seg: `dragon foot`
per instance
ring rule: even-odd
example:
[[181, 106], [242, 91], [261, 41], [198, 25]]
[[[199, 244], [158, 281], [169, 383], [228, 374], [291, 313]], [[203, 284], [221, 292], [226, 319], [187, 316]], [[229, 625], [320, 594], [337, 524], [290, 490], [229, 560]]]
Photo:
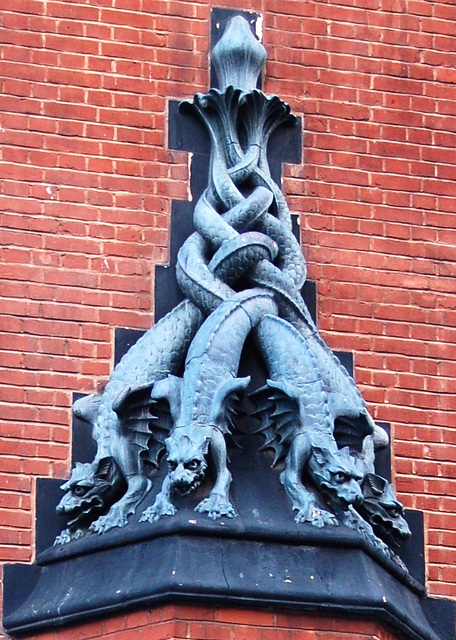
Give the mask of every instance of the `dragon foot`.
[[159, 500], [157, 496], [157, 499], [154, 504], [143, 511], [140, 518], [140, 522], [148, 522], [152, 523], [159, 520], [162, 516], [174, 516], [177, 510], [169, 501]]
[[98, 534], [102, 534], [116, 527], [123, 527], [127, 525], [128, 521], [124, 511], [116, 505], [109, 510], [108, 514], [101, 516], [89, 526], [89, 531]]
[[236, 518], [236, 513], [233, 507], [227, 498], [219, 494], [210, 494], [209, 497], [203, 500], [195, 507], [195, 511], [202, 513], [207, 513], [208, 517], [215, 520], [224, 516], [231, 518]]
[[76, 540], [84, 536], [84, 532], [82, 529], [77, 529], [76, 531], [72, 531], [69, 529], [64, 529], [55, 539], [54, 546], [59, 545], [67, 544], [74, 540]]
[[318, 528], [322, 528], [326, 525], [339, 526], [339, 522], [333, 514], [317, 507], [313, 504], [299, 508], [295, 518], [295, 522], [300, 523], [305, 523], [307, 522]]

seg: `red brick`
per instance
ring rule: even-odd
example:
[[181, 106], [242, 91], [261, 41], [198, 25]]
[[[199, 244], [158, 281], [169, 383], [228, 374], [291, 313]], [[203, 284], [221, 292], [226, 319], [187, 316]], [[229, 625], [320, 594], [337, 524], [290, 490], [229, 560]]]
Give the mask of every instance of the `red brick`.
[[216, 614], [216, 618], [217, 622], [233, 623], [241, 625], [270, 626], [274, 626], [274, 614], [269, 612], [263, 612], [244, 610], [230, 609], [232, 610], [223, 609], [219, 609]]
[[[2, 293], [6, 298], [1, 325], [8, 336], [8, 363], [0, 378], [6, 390], [5, 444], [23, 439], [23, 463], [18, 457], [2, 459], [3, 478], [18, 472], [49, 475], [68, 472], [68, 412], [72, 390], [96, 388], [106, 380], [110, 367], [114, 326], [150, 327], [151, 278], [154, 262], [167, 260], [170, 198], [188, 198], [187, 154], [166, 151], [166, 101], [205, 89], [209, 2], [194, 2], [141, 2], [102, 3], [98, 6], [57, 0], [18, 0], [2, 16], [2, 100], [0, 111], [2, 155]], [[265, 77], [266, 91], [282, 95], [304, 119], [304, 165], [287, 167], [284, 187], [294, 211], [302, 213], [304, 246], [310, 272], [318, 281], [319, 322], [329, 343], [354, 349], [357, 372], [375, 414], [390, 420], [397, 437], [395, 473], [409, 503], [420, 504], [439, 542], [428, 550], [434, 568], [442, 560], [433, 550], [443, 539], [452, 551], [456, 544], [446, 512], [453, 514], [455, 487], [448, 485], [455, 441], [451, 390], [456, 371], [454, 348], [455, 224], [454, 148], [456, 144], [453, 35], [454, 9], [449, 2], [409, 0], [405, 13], [401, 2], [305, 3], [295, 0], [252, 2], [250, 9], [264, 12], [269, 61]], [[455, 597], [456, 577], [431, 569], [430, 593]], [[11, 542], [11, 560], [31, 557], [30, 531]], [[24, 493], [23, 512], [29, 512], [31, 479], [22, 475], [12, 490]], [[212, 632], [232, 633], [228, 623], [212, 623]], [[126, 626], [102, 631], [119, 638]], [[256, 625], [265, 640], [273, 627]], [[193, 614], [202, 626], [206, 616], [196, 607]], [[317, 637], [322, 640], [344, 632], [340, 629]], [[41, 459], [28, 459], [38, 445]]]

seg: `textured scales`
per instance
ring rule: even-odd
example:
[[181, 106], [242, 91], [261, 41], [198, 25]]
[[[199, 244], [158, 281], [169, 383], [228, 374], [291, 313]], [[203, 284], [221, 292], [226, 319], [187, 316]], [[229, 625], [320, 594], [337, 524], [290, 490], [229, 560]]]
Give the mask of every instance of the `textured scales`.
[[[386, 433], [374, 423], [354, 382], [320, 337], [300, 293], [306, 274], [306, 263], [291, 229], [291, 217], [285, 198], [270, 174], [267, 155], [270, 136], [280, 125], [293, 121], [289, 106], [276, 96], [267, 96], [254, 87], [265, 56], [264, 48], [253, 38], [248, 23], [238, 16], [229, 24], [214, 53], [221, 89], [213, 89], [181, 104], [182, 109], [190, 110], [202, 120], [212, 141], [208, 186], [194, 207], [194, 232], [180, 248], [176, 269], [178, 283], [187, 299], [144, 335], [116, 367], [102, 395], [83, 399], [74, 404], [74, 414], [91, 424], [98, 451], [92, 465], [77, 468], [78, 482], [64, 485], [66, 491], [78, 486], [79, 492], [110, 468], [112, 487], [118, 477], [127, 484], [122, 497], [92, 496], [103, 514], [99, 517], [86, 501], [84, 508], [84, 524], [99, 533], [124, 525], [151, 487], [150, 469], [158, 466], [162, 451], [166, 448], [169, 469], [155, 504], [143, 513], [141, 520], [152, 521], [164, 515], [174, 515], [173, 491], [185, 495], [197, 487], [206, 473], [206, 456], [211, 454], [217, 477], [212, 491], [196, 508], [212, 519], [237, 516], [228, 496], [231, 477], [227, 467], [225, 438], [235, 429], [237, 395], [247, 387], [249, 378], [238, 379], [239, 358], [248, 332], [255, 330], [257, 348], [267, 364], [270, 380], [256, 394], [265, 448], [273, 448], [275, 461], [285, 458], [285, 468], [280, 477], [294, 508], [296, 521], [319, 527], [344, 521], [380, 548], [383, 544], [351, 506], [362, 497], [359, 480], [374, 469], [375, 449], [387, 443]], [[318, 505], [320, 496], [343, 512], [338, 517]], [[86, 529], [61, 533], [60, 543], [85, 533]], [[302, 484], [304, 472], [309, 482], [311, 491]], [[183, 378], [176, 378], [185, 362]]]
[[[199, 484], [204, 473], [206, 455], [210, 449], [216, 471], [216, 481], [208, 497], [197, 506], [197, 511], [206, 512], [213, 520], [224, 516], [235, 517], [235, 512], [229, 500], [229, 491], [231, 475], [227, 467], [227, 454], [224, 436], [231, 434], [234, 425], [237, 395], [247, 387], [251, 378], [236, 378], [241, 352], [247, 336], [266, 313], [276, 312], [276, 307], [269, 293], [251, 290], [234, 295], [208, 317], [196, 335], [188, 352], [183, 380], [179, 386], [180, 394], [179, 408], [174, 417], [174, 427], [166, 443], [170, 468], [154, 504], [143, 512], [141, 520], [151, 522], [163, 516], [174, 515], [173, 494], [191, 491]], [[164, 386], [164, 395], [171, 401], [170, 390]]]
[[338, 506], [342, 505], [346, 508], [361, 497], [361, 491], [357, 483], [362, 477], [356, 467], [355, 461], [346, 450], [339, 451], [333, 433], [334, 425], [328, 406], [328, 398], [313, 354], [306, 341], [291, 324], [280, 318], [266, 315], [256, 328], [256, 340], [261, 350], [270, 378], [262, 389], [256, 394], [259, 401], [257, 413], [263, 421], [259, 430], [265, 434], [264, 447], [272, 447], [275, 453], [274, 463], [286, 456], [285, 468], [281, 475], [281, 481], [291, 501], [297, 522], [308, 522], [314, 526], [337, 525], [338, 521], [334, 515], [318, 505], [313, 493], [306, 488], [302, 481], [303, 472], [307, 470], [316, 486], [324, 497]]

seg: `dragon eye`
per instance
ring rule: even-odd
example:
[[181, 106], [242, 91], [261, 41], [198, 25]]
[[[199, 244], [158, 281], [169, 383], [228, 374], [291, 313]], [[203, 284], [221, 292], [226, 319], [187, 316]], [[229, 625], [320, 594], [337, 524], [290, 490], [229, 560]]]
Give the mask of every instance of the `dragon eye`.
[[185, 468], [191, 471], [195, 471], [199, 468], [200, 464], [199, 460], [195, 459], [194, 459], [189, 462], [185, 464]]
[[177, 467], [177, 462], [173, 460], [168, 460], [168, 466], [171, 471], [174, 471]]
[[79, 497], [84, 496], [87, 490], [85, 487], [78, 485], [76, 485], [73, 489], [73, 493], [77, 496]]
[[388, 509], [388, 511], [389, 515], [393, 518], [398, 518], [401, 514], [401, 510], [397, 507], [392, 507]]
[[341, 484], [347, 481], [347, 477], [345, 473], [341, 472], [338, 472], [334, 474], [334, 479], [337, 484]]

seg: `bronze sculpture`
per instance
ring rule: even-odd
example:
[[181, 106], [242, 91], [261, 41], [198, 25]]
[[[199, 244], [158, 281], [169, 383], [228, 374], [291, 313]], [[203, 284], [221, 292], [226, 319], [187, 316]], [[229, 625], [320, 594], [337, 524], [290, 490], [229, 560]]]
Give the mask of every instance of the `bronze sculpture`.
[[[181, 109], [191, 112], [203, 121], [211, 140], [209, 184], [194, 208], [194, 233], [184, 243], [178, 255], [177, 280], [186, 298], [146, 334], [121, 360], [101, 397], [90, 396], [75, 403], [74, 414], [91, 424], [98, 451], [92, 465], [79, 465], [63, 488], [67, 492], [57, 510], [69, 514], [71, 524], [56, 540], [61, 544], [91, 532], [101, 533], [126, 524], [152, 486], [153, 473], [165, 452], [169, 469], [154, 504], [144, 511], [140, 520], [150, 522], [175, 513], [174, 494], [187, 495], [201, 484], [210, 458], [217, 472], [213, 489], [195, 508], [213, 519], [236, 517], [236, 506], [229, 499], [231, 473], [228, 468], [225, 438], [236, 430], [236, 399], [248, 388], [250, 377], [238, 378], [240, 356], [248, 335], [253, 335], [257, 352], [266, 364], [269, 380], [259, 389], [248, 389], [256, 403], [266, 447], [275, 449], [275, 462], [286, 460], [280, 479], [290, 500], [296, 522], [320, 527], [344, 524], [355, 529], [389, 557], [396, 558], [387, 545], [407, 538], [410, 532], [403, 518], [400, 503], [387, 513], [380, 503], [385, 491], [365, 493], [374, 475], [375, 450], [389, 442], [385, 431], [374, 423], [352, 378], [322, 340], [300, 293], [307, 269], [298, 243], [292, 232], [290, 213], [282, 193], [271, 177], [267, 157], [269, 137], [282, 124], [293, 119], [288, 104], [255, 88], [267, 54], [241, 16], [232, 19], [212, 55], [220, 86], [181, 105]], [[350, 435], [351, 447], [341, 446], [336, 427], [339, 420]], [[401, 535], [392, 535], [395, 517]]]

